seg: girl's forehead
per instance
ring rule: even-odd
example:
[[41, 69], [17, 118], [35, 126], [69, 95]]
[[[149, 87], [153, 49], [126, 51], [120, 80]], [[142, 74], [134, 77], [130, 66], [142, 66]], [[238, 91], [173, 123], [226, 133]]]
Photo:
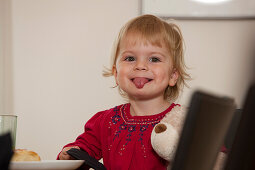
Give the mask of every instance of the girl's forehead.
[[150, 45], [161, 47], [165, 46], [165, 44], [163, 40], [163, 38], [159, 37], [154, 38], [147, 36], [143, 35], [140, 33], [129, 33], [125, 35], [124, 35], [121, 40], [120, 43], [120, 47], [127, 46], [132, 46], [138, 44], [147, 45], [151, 44]]
[[[159, 52], [165, 55], [166, 56], [171, 56], [171, 53], [168, 47], [164, 41], [160, 39], [149, 39], [143, 36], [135, 34], [129, 34], [125, 36], [123, 36], [123, 37], [120, 41], [117, 54], [116, 57], [120, 56], [118, 55], [120, 54], [127, 50], [128, 51], [137, 50], [137, 48], [142, 47], [142, 50], [144, 50], [156, 53]], [[147, 49], [143, 48], [143, 46], [150, 46]], [[153, 46], [155, 47], [152, 47]]]

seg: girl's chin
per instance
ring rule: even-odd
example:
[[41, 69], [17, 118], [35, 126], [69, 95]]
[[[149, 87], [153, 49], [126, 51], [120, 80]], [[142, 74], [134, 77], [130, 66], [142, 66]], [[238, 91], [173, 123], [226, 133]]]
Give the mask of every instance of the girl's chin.
[[150, 93], [146, 92], [148, 93], [142, 92], [138, 92], [136, 93], [132, 94], [134, 93], [132, 93], [128, 95], [129, 99], [140, 100], [149, 100], [157, 98], [162, 98], [160, 97], [164, 98], [164, 95], [153, 94], [149, 92]]

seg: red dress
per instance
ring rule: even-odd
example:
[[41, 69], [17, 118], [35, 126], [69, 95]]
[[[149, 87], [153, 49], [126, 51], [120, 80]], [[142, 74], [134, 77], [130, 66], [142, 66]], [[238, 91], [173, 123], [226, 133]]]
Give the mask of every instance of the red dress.
[[78, 137], [75, 142], [69, 144], [64, 147], [73, 146], [77, 146], [89, 153], [89, 155], [99, 160], [99, 159], [103, 158], [103, 162], [105, 167], [109, 170], [138, 170], [136, 169], [143, 170], [141, 169], [150, 170], [159, 170], [167, 168], [167, 162], [163, 159], [158, 156], [154, 151], [151, 145], [151, 133], [153, 128], [172, 108], [177, 105], [173, 103], [171, 106], [161, 113], [155, 115], [147, 116], [131, 116], [130, 111], [130, 104], [124, 104], [105, 111], [99, 112], [92, 117], [85, 125], [85, 132]]

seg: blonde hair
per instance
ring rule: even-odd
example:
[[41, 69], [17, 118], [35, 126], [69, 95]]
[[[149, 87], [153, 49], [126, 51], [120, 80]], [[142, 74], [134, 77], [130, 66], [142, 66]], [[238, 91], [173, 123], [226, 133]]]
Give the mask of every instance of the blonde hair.
[[[179, 74], [179, 76], [176, 85], [172, 87], [170, 86], [167, 87], [164, 94], [164, 98], [167, 100], [174, 100], [178, 97], [180, 92], [186, 84], [186, 80], [190, 79], [189, 75], [186, 71], [186, 66], [184, 62], [184, 43], [182, 35], [180, 29], [176, 24], [172, 23], [168, 23], [162, 20], [155, 16], [151, 15], [143, 15], [133, 19], [128, 22], [122, 27], [116, 40], [115, 41], [112, 51], [112, 59], [111, 68], [103, 70], [103, 76], [107, 77], [109, 76], [113, 76], [113, 71], [119, 54], [120, 44], [122, 40], [126, 37], [128, 33], [134, 33], [138, 36], [139, 40], [150, 43], [157, 46], [162, 47], [162, 42], [168, 50], [173, 61], [173, 66]], [[121, 94], [124, 98], [127, 95], [119, 88]]]

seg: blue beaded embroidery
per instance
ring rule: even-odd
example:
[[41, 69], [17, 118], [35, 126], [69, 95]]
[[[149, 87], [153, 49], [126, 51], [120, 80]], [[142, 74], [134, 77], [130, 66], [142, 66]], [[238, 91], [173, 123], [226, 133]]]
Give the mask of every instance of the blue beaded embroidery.
[[119, 137], [120, 133], [124, 130], [128, 130], [128, 132], [126, 140], [127, 141], [125, 145], [127, 145], [128, 142], [131, 141], [131, 137], [132, 135], [131, 133], [139, 129], [139, 137], [138, 141], [140, 141], [142, 145], [143, 138], [143, 134], [148, 128], [150, 126], [154, 127], [163, 117], [165, 115], [162, 115], [155, 119], [145, 119], [140, 121], [134, 120], [128, 120], [127, 116], [125, 112], [125, 107], [126, 109], [127, 104], [124, 104], [120, 109], [120, 111], [116, 106], [114, 109], [114, 114], [111, 118], [112, 122], [112, 124], [118, 124], [123, 117], [124, 122], [121, 124], [119, 126], [116, 132], [115, 132], [113, 140], [115, 140], [116, 137]]

